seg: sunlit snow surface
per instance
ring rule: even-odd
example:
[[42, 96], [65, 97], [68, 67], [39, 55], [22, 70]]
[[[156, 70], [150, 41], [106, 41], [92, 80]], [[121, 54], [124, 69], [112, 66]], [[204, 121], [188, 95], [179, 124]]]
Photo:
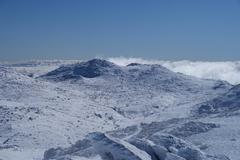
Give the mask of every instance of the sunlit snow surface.
[[[44, 153], [47, 149], [59, 147], [65, 148], [73, 146], [77, 141], [83, 139], [90, 132], [106, 132], [127, 148], [131, 153], [136, 151], [136, 155], [141, 157], [146, 150], [140, 148], [132, 142], [135, 138], [146, 139], [150, 138], [155, 134], [169, 134], [177, 137], [206, 154], [213, 156], [223, 154], [234, 160], [238, 160], [240, 144], [240, 133], [238, 101], [238, 86], [233, 86], [223, 81], [208, 80], [212, 79], [222, 79], [234, 84], [239, 83], [238, 73], [238, 62], [192, 62], [184, 61], [178, 62], [156, 61], [147, 61], [140, 59], [116, 59], [111, 58], [111, 62], [95, 59], [89, 62], [75, 61], [34, 61], [14, 64], [2, 63], [0, 70], [0, 159], [7, 160], [17, 159], [32, 160], [38, 160], [43, 159]], [[101, 159], [100, 153], [89, 157], [81, 157], [70, 154], [72, 160], [79, 159]], [[178, 158], [182, 160], [179, 154], [170, 151], [167, 156]], [[132, 62], [151, 64], [155, 63], [163, 65], [150, 65], [128, 64]], [[171, 70], [206, 79], [201, 79], [173, 72]], [[200, 108], [204, 108], [204, 114], [197, 114]], [[118, 65], [111, 63], [115, 61]]]

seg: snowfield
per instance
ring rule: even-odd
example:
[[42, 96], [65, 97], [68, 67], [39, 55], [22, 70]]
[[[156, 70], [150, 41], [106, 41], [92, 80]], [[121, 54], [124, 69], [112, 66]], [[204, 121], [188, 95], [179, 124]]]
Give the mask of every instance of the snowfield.
[[240, 126], [239, 122], [240, 108], [240, 87], [221, 80], [203, 79], [172, 71], [159, 64], [150, 64], [130, 63], [126, 65], [119, 65], [103, 59], [95, 59], [88, 61], [35, 61], [20, 63], [2, 63], [0, 69], [0, 159], [5, 160], [121, 160], [211, 160], [237, 160], [240, 155]]

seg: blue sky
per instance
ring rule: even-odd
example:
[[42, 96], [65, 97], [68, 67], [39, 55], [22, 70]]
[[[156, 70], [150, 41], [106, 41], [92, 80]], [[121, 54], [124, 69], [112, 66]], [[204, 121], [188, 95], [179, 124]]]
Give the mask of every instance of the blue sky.
[[140, 57], [153, 59], [174, 60], [188, 59], [189, 60], [211, 60], [215, 61], [232, 60], [240, 60], [240, 0], [0, 0], [0, 60], [11, 60], [46, 59], [89, 59], [95, 57]]

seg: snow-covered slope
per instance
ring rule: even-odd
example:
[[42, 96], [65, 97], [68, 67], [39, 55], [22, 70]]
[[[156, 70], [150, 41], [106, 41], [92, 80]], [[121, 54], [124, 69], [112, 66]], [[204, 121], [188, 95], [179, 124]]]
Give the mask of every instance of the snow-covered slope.
[[[0, 142], [0, 159], [8, 160], [15, 159], [16, 156], [23, 159], [42, 159], [44, 151], [50, 148], [60, 147], [68, 147], [81, 139], [90, 132], [109, 132], [114, 130], [121, 131], [125, 128], [129, 132], [129, 136], [114, 137], [121, 141], [128, 138], [146, 134], [140, 128], [155, 128], [151, 135], [162, 130], [166, 133], [182, 138], [187, 139], [192, 136], [208, 133], [220, 127], [216, 122], [208, 123], [194, 120], [192, 114], [192, 106], [211, 100], [227, 93], [232, 86], [226, 82], [205, 79], [201, 79], [173, 72], [159, 65], [130, 64], [127, 66], [120, 66], [102, 59], [94, 59], [89, 61], [76, 63], [64, 64], [59, 63], [52, 65], [40, 63], [40, 68], [38, 64], [31, 66], [9, 66], [0, 68], [0, 119], [1, 123]], [[124, 140], [122, 145], [132, 148], [128, 141]], [[34, 76], [28, 75], [35, 71]], [[99, 154], [94, 157], [100, 159]], [[42, 73], [44, 74], [36, 78], [34, 78]], [[169, 123], [175, 119], [175, 123]], [[160, 129], [162, 124], [164, 129]]]
[[215, 98], [211, 100], [197, 105], [192, 108], [193, 117], [196, 117], [203, 122], [215, 123], [220, 126], [208, 132], [193, 135], [187, 138], [187, 140], [191, 141], [198, 144], [204, 144], [204, 150], [211, 154], [219, 153], [220, 150], [222, 154], [229, 156], [228, 157], [235, 160], [239, 159], [240, 155], [240, 134], [239, 136], [240, 131], [240, 127], [239, 123], [240, 119], [239, 115], [240, 105], [239, 97], [240, 93], [240, 86], [238, 84], [232, 88], [226, 93]]
[[196, 106], [197, 108], [196, 114], [199, 115], [218, 114], [226, 115], [233, 114], [238, 114], [240, 109], [240, 85], [237, 85], [232, 88], [226, 93], [220, 96], [209, 101], [203, 103]]
[[41, 78], [57, 82], [61, 82], [66, 85], [66, 82], [78, 90], [87, 90], [94, 97], [93, 100], [100, 105], [107, 105], [123, 116], [128, 118], [139, 117], [139, 114], [144, 115], [150, 115], [157, 112], [158, 114], [162, 109], [170, 115], [164, 114], [167, 116], [171, 116], [171, 114], [176, 114], [172, 110], [174, 106], [183, 106], [177, 108], [182, 110], [180, 116], [184, 116], [189, 110], [184, 110], [188, 104], [196, 104], [216, 96], [217, 95], [225, 92], [231, 86], [227, 83], [222, 81], [204, 80], [188, 76], [173, 72], [159, 65], [151, 65], [133, 64], [123, 67], [118, 66], [105, 60], [97, 59], [93, 59], [93, 60], [76, 64], [64, 66], [45, 75], [41, 76]]

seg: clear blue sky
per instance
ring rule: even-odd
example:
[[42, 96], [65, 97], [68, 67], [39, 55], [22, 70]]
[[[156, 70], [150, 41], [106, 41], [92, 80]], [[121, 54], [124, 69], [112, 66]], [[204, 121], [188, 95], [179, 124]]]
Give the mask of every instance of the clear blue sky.
[[96, 56], [111, 57], [121, 56], [132, 57], [154, 58], [168, 60], [178, 60], [182, 59], [197, 60], [240, 60], [240, 0], [0, 0], [0, 60], [53, 59], [88, 59]]

